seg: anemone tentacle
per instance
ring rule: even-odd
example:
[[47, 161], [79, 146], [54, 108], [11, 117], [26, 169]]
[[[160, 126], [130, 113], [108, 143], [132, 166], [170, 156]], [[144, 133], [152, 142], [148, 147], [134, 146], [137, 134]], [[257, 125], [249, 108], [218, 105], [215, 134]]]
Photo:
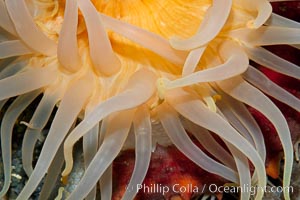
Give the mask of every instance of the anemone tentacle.
[[4, 174], [5, 176], [4, 185], [0, 192], [0, 196], [2, 196], [8, 191], [9, 187], [12, 168], [11, 163], [11, 148], [13, 129], [14, 125], [16, 121], [19, 116], [26, 108], [41, 92], [40, 90], [36, 90], [26, 94], [19, 96], [8, 109], [1, 123], [1, 145], [2, 149], [1, 150], [4, 166]]
[[[86, 134], [83, 137], [83, 149], [84, 159], [85, 169], [87, 169], [93, 158], [96, 154], [98, 149], [98, 143], [99, 127], [99, 123], [98, 123]], [[94, 187], [92, 191], [87, 195], [86, 199], [95, 199], [96, 197], [96, 191], [97, 187]], [[91, 109], [87, 109], [85, 114], [87, 115], [90, 110]]]
[[[128, 183], [129, 190], [121, 191], [124, 199], [134, 199], [138, 192], [135, 185], [143, 183], [150, 164], [152, 146], [173, 144], [194, 163], [206, 170], [240, 186], [257, 186], [263, 189], [267, 183], [265, 167], [268, 163], [266, 146], [262, 131], [244, 103], [258, 110], [276, 127], [282, 145], [285, 159], [283, 178], [284, 198], [288, 200], [290, 194], [286, 189], [290, 183], [293, 158], [293, 146], [287, 122], [275, 104], [263, 94], [268, 94], [299, 112], [300, 100], [271, 81], [257, 69], [248, 64], [253, 61], [272, 70], [300, 80], [300, 66], [276, 55], [263, 47], [284, 44], [300, 49], [300, 23], [273, 13], [271, 2], [280, 2], [281, 0], [158, 0], [147, 1], [91, 0], [33, 0], [0, 0], [0, 110], [8, 102], [13, 102], [4, 115], [1, 126], [1, 148], [5, 170], [5, 182], [0, 194], [0, 199], [8, 194], [11, 165], [11, 134], [14, 123], [19, 115], [39, 93], [44, 94], [29, 122], [23, 122], [27, 127], [22, 145], [22, 158], [25, 171], [30, 177], [16, 200], [28, 199], [48, 171], [39, 199], [48, 198], [53, 187], [52, 178], [56, 179], [62, 173], [64, 181], [71, 171], [74, 162], [72, 155], [74, 143], [80, 142], [83, 146], [85, 172], [74, 191], [69, 193], [59, 189], [59, 195], [67, 199], [95, 199], [98, 195], [103, 199], [110, 199], [114, 196], [112, 179], [113, 161], [132, 138], [131, 129], [135, 132], [135, 142], [130, 142], [136, 153], [134, 170]], [[32, 156], [36, 142], [47, 123], [51, 125], [36, 165], [32, 166]], [[196, 145], [187, 131], [197, 139], [207, 153]], [[239, 195], [244, 200], [251, 198], [248, 191]], [[259, 190], [255, 199], [261, 199], [265, 191]], [[154, 127], [158, 123], [163, 135]], [[252, 174], [249, 162], [255, 167]], [[55, 119], [48, 122], [52, 113]], [[96, 183], [100, 184], [100, 196], [98, 189]], [[64, 170], [59, 170], [64, 163]], [[298, 148], [297, 141], [294, 147]]]
[[[17, 32], [19, 37], [31, 48], [39, 52], [49, 56], [53, 55], [57, 52], [56, 51], [57, 46], [55, 42], [44, 35], [42, 31], [39, 30], [32, 18], [26, 4], [24, 0], [19, 1], [17, 0], [13, 0], [11, 1], [5, 1], [7, 9], [8, 12], [14, 24], [16, 31]], [[14, 11], [18, 10], [18, 12]]]
[[[85, 175], [80, 181], [79, 185], [75, 190], [67, 199], [70, 200], [83, 199], [90, 191], [97, 182], [97, 181], [101, 176], [108, 167], [113, 160], [118, 154], [122, 147], [129, 132], [135, 110], [127, 110], [129, 111], [124, 111], [111, 116], [106, 136], [103, 142], [94, 158], [85, 173]], [[89, 189], [83, 189], [82, 185], [87, 185]], [[87, 177], [93, 177], [98, 176], [98, 179], [92, 179]]]
[[246, 129], [238, 118], [233, 111], [229, 106], [224, 105], [225, 102], [223, 101], [218, 103], [218, 107], [220, 110], [220, 111], [224, 116], [237, 131], [240, 132], [243, 137], [247, 139], [252, 146], [255, 147], [255, 145], [253, 139], [247, 129]]
[[[204, 127], [209, 130], [214, 132], [238, 149], [245, 155], [246, 155], [253, 164], [258, 174], [258, 186], [263, 187], [266, 183], [266, 172], [261, 168], [265, 168], [262, 160], [251, 144], [244, 138], [226, 121], [219, 115], [207, 109], [200, 100], [196, 100], [189, 94], [181, 90], [177, 89], [177, 91], [169, 92], [168, 96], [169, 100], [168, 102], [182, 115], [186, 118], [194, 123]], [[263, 197], [264, 191], [260, 190], [256, 195], [255, 199], [260, 199]], [[215, 118], [219, 120], [211, 120]], [[233, 134], [236, 136], [229, 136]], [[204, 114], [203, 116], [198, 114]]]
[[232, 31], [232, 37], [249, 44], [252, 46], [265, 46], [269, 45], [290, 44], [299, 44], [300, 42], [300, 32], [299, 28], [276, 27], [270, 26], [264, 27], [266, 26], [263, 26], [255, 30], [243, 28]]
[[28, 54], [32, 54], [32, 50], [31, 50], [27, 47], [19, 40], [12, 40], [8, 41], [2, 42], [0, 44], [0, 50], [1, 48], [0, 55], [0, 59], [2, 59], [15, 56], [19, 56]]
[[36, 142], [41, 135], [41, 133], [49, 119], [52, 112], [57, 102], [61, 99], [63, 91], [63, 89], [59, 88], [58, 90], [50, 91], [49, 92], [50, 89], [44, 92], [44, 96], [43, 96], [32, 117], [29, 123], [29, 125], [24, 135], [22, 146], [22, 161], [24, 169], [24, 170], [28, 176], [30, 176], [33, 170], [32, 164], [33, 160], [33, 155], [34, 149]]
[[57, 55], [59, 61], [68, 71], [75, 72], [80, 69], [80, 63], [81, 65], [80, 56], [78, 50], [77, 37], [78, 15], [78, 8], [77, 1], [72, 1], [68, 0], [66, 1], [65, 14], [63, 24], [60, 33], [58, 42]]
[[[251, 136], [256, 148], [261, 157], [263, 161], [266, 161], [266, 149], [262, 131], [261, 131], [259, 126], [251, 114], [250, 114], [245, 105], [226, 94], [221, 91], [218, 90], [218, 93], [221, 94], [225, 104], [228, 104], [229, 109], [231, 109], [233, 113], [238, 119], [242, 125], [246, 128], [248, 132]], [[220, 101], [216, 104], [219, 105]], [[240, 134], [244, 134], [246, 133], [242, 133]]]
[[99, 182], [100, 186], [101, 195], [101, 199], [111, 199], [113, 194], [113, 185], [112, 174], [113, 172], [112, 165], [113, 164], [109, 165], [101, 177]]
[[7, 11], [6, 6], [4, 0], [1, 0], [0, 3], [0, 14], [1, 12], [0, 17], [1, 15], [0, 20], [0, 26], [5, 30], [13, 35], [15, 35], [16, 37], [17, 34], [15, 30], [14, 26], [11, 20]]
[[236, 173], [231, 169], [227, 167], [222, 165], [209, 157], [196, 146], [188, 137], [184, 129], [177, 116], [176, 117], [177, 113], [169, 106], [166, 104], [159, 107], [158, 114], [161, 122], [167, 134], [168, 134], [172, 141], [185, 155], [202, 168], [215, 174], [217, 174], [225, 178], [234, 182], [238, 182], [238, 177]]
[[[86, 77], [80, 80], [79, 80], [72, 85], [65, 94], [61, 101], [60, 106], [54, 119], [49, 131], [48, 136], [45, 141], [43, 150], [41, 151], [41, 155], [37, 162], [36, 166], [33, 171], [29, 178], [28, 182], [21, 192], [17, 199], [28, 199], [39, 183], [45, 174], [61, 143], [68, 132], [70, 128], [74, 122], [82, 107], [91, 93], [91, 85], [88, 77]], [[73, 100], [76, 99], [76, 101]]]
[[290, 62], [279, 57], [265, 49], [261, 47], [248, 47], [246, 48], [245, 48], [250, 58], [254, 61], [270, 69], [294, 78], [299, 79], [300, 77], [300, 67]]
[[20, 58], [7, 63], [7, 67], [3, 69], [0, 73], [0, 78], [1, 80], [12, 76], [15, 75], [23, 70], [26, 66], [28, 62], [27, 60], [22, 59], [22, 57], [20, 57]]
[[[215, 67], [204, 70], [198, 71], [184, 77], [176, 79], [172, 81], [166, 79], [162, 79], [164, 87], [166, 87], [166, 89], [170, 89], [180, 87], [188, 86], [193, 84], [207, 82], [212, 82], [227, 79], [235, 76], [242, 73], [247, 69], [249, 62], [247, 55], [242, 51], [240, 51], [240, 47], [231, 42], [225, 42], [220, 50], [221, 57], [227, 61]], [[224, 73], [224, 69], [226, 69], [226, 73]]]
[[230, 12], [232, 5], [232, 0], [225, 0], [223, 1], [213, 0], [212, 6], [207, 10], [201, 25], [200, 25], [199, 29], [196, 34], [192, 37], [185, 40], [180, 40], [175, 38], [171, 38], [170, 43], [175, 49], [184, 50], [189, 50], [201, 47], [213, 39], [213, 38], [217, 36], [220, 31], [223, 27], [230, 13]]
[[197, 66], [206, 48], [206, 46], [205, 46], [198, 48], [191, 51], [188, 56], [185, 63], [184, 64], [182, 72], [182, 76], [185, 76], [190, 74], [193, 73]]
[[300, 23], [289, 19], [274, 13], [272, 13], [270, 18], [264, 23], [269, 26], [274, 26], [293, 28], [298, 28], [299, 30], [300, 26]]
[[[251, 177], [250, 168], [249, 164], [248, 159], [241, 151], [225, 140], [223, 140], [226, 145], [229, 149], [233, 156], [236, 163], [238, 174], [239, 172], [239, 185], [242, 187], [246, 187], [250, 185], [251, 185]], [[250, 199], [250, 195], [251, 195], [249, 191], [246, 191], [240, 194], [240, 198], [241, 200], [245, 200]]]
[[[80, 9], [83, 14], [87, 28], [88, 36], [89, 40], [90, 56], [95, 68], [98, 73], [103, 73], [107, 75], [115, 74], [120, 68], [120, 62], [118, 58], [113, 51], [111, 44], [106, 32], [101, 18], [98, 14], [97, 10], [89, 0], [78, 0], [78, 5]], [[99, 57], [100, 54], [104, 57]], [[94, 42], [99, 40], [99, 42]]]
[[300, 112], [300, 100], [270, 80], [261, 72], [254, 68], [251, 65], [243, 75], [244, 78], [259, 89], [263, 91], [265, 93], [288, 105], [293, 108], [299, 112]]
[[[0, 97], [1, 100], [5, 99], [29, 92], [40, 88], [49, 84], [56, 79], [56, 73], [54, 69], [50, 66], [51, 67], [39, 69], [30, 69], [27, 71], [20, 73], [18, 73], [14, 75], [0, 80], [0, 88], [1, 92]], [[9, 85], [9, 87], [6, 86]]]
[[233, 158], [231, 154], [221, 146], [219, 144], [209, 132], [209, 131], [189, 121], [185, 120], [183, 125], [184, 125], [185, 130], [186, 129], [193, 134], [203, 147], [207, 149], [210, 153], [222, 163], [232, 169], [236, 171], [236, 166]]
[[[229, 80], [223, 81], [219, 86], [227, 93], [237, 99], [255, 108], [260, 111], [267, 116], [269, 120], [273, 123], [277, 131], [283, 147], [285, 156], [284, 174], [283, 179], [283, 187], [285, 188], [289, 185], [292, 171], [293, 157], [293, 147], [291, 141], [289, 129], [286, 121], [280, 110], [262, 93], [257, 89], [253, 87], [245, 81], [240, 77], [236, 77]], [[285, 189], [284, 191], [284, 195], [285, 199], [289, 199], [289, 191]]]
[[114, 19], [108, 16], [101, 14], [99, 14], [103, 20], [103, 22], [106, 27], [106, 28], [110, 29], [119, 34], [124, 36], [133, 41], [139, 44], [169, 60], [175, 64], [179, 64], [180, 65], [184, 63], [184, 59], [186, 55], [186, 53], [172, 48], [168, 41], [159, 35], [150, 32], [140, 28], [124, 22], [122, 22], [119, 20]]
[[135, 158], [136, 160], [133, 172], [130, 180], [128, 184], [127, 189], [122, 198], [122, 200], [128, 200], [133, 199], [136, 194], [137, 194], [138, 190], [135, 186], [142, 184], [148, 170], [149, 164], [150, 164], [152, 144], [151, 135], [152, 130], [151, 127], [150, 114], [146, 106], [142, 106], [137, 109], [133, 122], [134, 126], [135, 136], [136, 154]]
[[[133, 74], [127, 86], [123, 92], [116, 96], [106, 101], [102, 104], [100, 104], [95, 108], [93, 112], [88, 115], [70, 134], [66, 139], [64, 147], [64, 151], [66, 160], [66, 167], [63, 173], [64, 176], [70, 173], [73, 164], [72, 153], [73, 146], [77, 140], [81, 138], [88, 131], [94, 126], [96, 125], [96, 123], [114, 112], [133, 108], [138, 106], [144, 103], [153, 95], [154, 91], [153, 83], [155, 82], [155, 75], [150, 71], [143, 68]], [[142, 80], [141, 80], [144, 75], [146, 77]], [[143, 83], [140, 85], [136, 83]], [[127, 102], [127, 104], [124, 103]]]
[[57, 151], [56, 155], [55, 156], [52, 161], [46, 176], [44, 180], [43, 186], [39, 197], [38, 199], [40, 200], [49, 199], [50, 196], [56, 185], [55, 186], [55, 181], [52, 180], [57, 180], [60, 176], [60, 170], [58, 169], [62, 169], [64, 163], [63, 150], [63, 145], [61, 145]]
[[270, 3], [266, 0], [243, 0], [237, 0], [237, 5], [243, 8], [246, 8], [250, 10], [254, 10], [258, 13], [255, 19], [252, 20], [247, 23], [247, 27], [251, 29], [252, 28], [257, 28], [263, 25], [265, 22], [270, 16], [272, 12], [272, 8]]

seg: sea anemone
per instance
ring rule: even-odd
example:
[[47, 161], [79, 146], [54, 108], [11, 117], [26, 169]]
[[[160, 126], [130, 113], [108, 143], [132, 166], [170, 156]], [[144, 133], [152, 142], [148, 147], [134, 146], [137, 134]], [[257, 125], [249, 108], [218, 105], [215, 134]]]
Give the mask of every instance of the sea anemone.
[[[1, 126], [1, 141], [5, 180], [0, 196], [4, 196], [9, 188], [11, 173], [11, 142], [12, 130], [18, 117], [32, 101], [42, 94], [41, 99], [30, 121], [25, 123], [27, 127], [23, 140], [22, 153], [23, 165], [29, 179], [17, 199], [21, 200], [28, 199], [47, 172], [57, 168], [52, 162], [64, 156], [65, 164], [62, 176], [67, 177], [73, 166], [72, 152], [74, 144], [82, 138], [86, 170], [76, 189], [66, 199], [94, 199], [96, 194], [96, 185], [100, 178], [105, 183], [103, 176], [121, 150], [131, 129], [135, 132], [135, 145], [136, 161], [128, 188], [133, 188], [138, 184], [142, 183], [148, 169], [152, 147], [152, 123], [161, 125], [172, 142], [181, 152], [200, 167], [233, 183], [264, 188], [267, 182], [265, 166], [266, 151], [262, 132], [254, 119], [246, 108], [245, 104], [257, 109], [271, 121], [277, 130], [284, 152], [283, 188], [289, 187], [293, 160], [293, 147], [287, 122], [281, 112], [264, 93], [300, 111], [300, 100], [268, 79], [265, 75], [249, 64], [250, 60], [283, 74], [299, 79], [300, 75], [300, 68], [268, 51], [261, 46], [284, 44], [299, 48], [300, 40], [300, 24], [296, 22], [272, 13], [271, 0], [152, 0], [146, 1], [90, 0], [0, 0], [0, 57], [1, 61], [0, 100], [1, 108], [10, 97], [16, 97], [4, 115]], [[36, 165], [32, 166], [33, 149], [53, 110], [58, 107]], [[210, 157], [193, 143], [186, 131], [192, 132], [215, 158]], [[122, 199], [133, 199], [138, 191], [127, 189]], [[226, 147], [219, 146], [208, 130], [218, 135], [225, 143]], [[258, 189], [255, 199], [261, 199], [264, 194], [264, 189]], [[243, 192], [240, 199], [250, 199], [250, 192]], [[109, 189], [103, 189], [101, 195], [110, 197]], [[289, 200], [289, 190], [284, 190], [284, 198]], [[254, 166], [254, 172], [249, 169]]]

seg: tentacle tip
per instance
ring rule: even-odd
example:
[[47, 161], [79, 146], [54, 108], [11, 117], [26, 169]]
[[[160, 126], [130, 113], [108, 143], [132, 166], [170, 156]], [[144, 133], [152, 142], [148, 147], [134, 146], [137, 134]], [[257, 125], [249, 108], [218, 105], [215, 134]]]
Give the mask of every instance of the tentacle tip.
[[[62, 173], [61, 181], [63, 185], [67, 185], [68, 181], [68, 177], [69, 179], [68, 175], [64, 176]], [[64, 173], [64, 172], [63, 171], [63, 173]]]
[[170, 87], [170, 80], [169, 80], [165, 78], [161, 78], [157, 79], [156, 85], [157, 89], [158, 97], [162, 102], [165, 98], [165, 94], [168, 87], [169, 85]]
[[165, 99], [158, 98], [150, 107], [150, 111], [154, 110], [156, 108], [165, 101], [163, 100]]
[[61, 174], [62, 178], [62, 182], [66, 181], [68, 179], [68, 175], [69, 175], [71, 171], [71, 167], [68, 167], [66, 164], [66, 166], [62, 173]]
[[172, 36], [169, 40], [169, 42], [172, 48], [179, 50], [188, 50], [184, 48], [183, 47], [185, 41], [184, 40], [179, 38], [175, 36]]
[[253, 29], [257, 29], [264, 25], [264, 22], [262, 20], [254, 19], [256, 20], [251, 20], [247, 22], [246, 26], [248, 27], [246, 28]]
[[108, 75], [111, 76], [117, 74], [121, 69], [121, 64], [122, 66], [120, 58], [115, 54], [114, 53], [114, 58], [113, 67], [111, 67], [111, 68]]
[[215, 102], [223, 100], [222, 99], [222, 95], [218, 94], [213, 95], [212, 97], [214, 101]]
[[63, 187], [61, 187], [58, 189], [58, 193], [55, 199], [53, 200], [59, 200], [63, 199], [63, 195], [65, 190]]
[[62, 173], [62, 177], [68, 176], [70, 173], [73, 167], [73, 161], [72, 156], [69, 155], [71, 154], [65, 154], [65, 158], [67, 158], [65, 161], [65, 167]]
[[252, 29], [257, 29], [259, 27], [257, 23], [255, 23], [255, 20], [251, 20], [246, 23], [247, 28]]
[[109, 77], [114, 75], [118, 73], [121, 69], [121, 62], [117, 55], [113, 54], [111, 56], [110, 62], [106, 65], [104, 67], [102, 63], [97, 63], [97, 61], [94, 61], [94, 63], [95, 71], [98, 76], [103, 75]]

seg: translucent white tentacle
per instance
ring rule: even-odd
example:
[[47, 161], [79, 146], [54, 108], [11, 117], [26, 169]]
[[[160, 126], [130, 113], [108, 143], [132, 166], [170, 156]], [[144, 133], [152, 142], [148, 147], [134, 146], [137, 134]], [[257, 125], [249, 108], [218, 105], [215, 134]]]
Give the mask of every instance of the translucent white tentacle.
[[22, 162], [24, 170], [28, 176], [30, 176], [33, 170], [32, 163], [33, 159], [33, 155], [34, 149], [36, 142], [40, 136], [41, 132], [48, 121], [53, 110], [56, 104], [61, 97], [62, 95], [62, 90], [57, 90], [59, 91], [52, 92], [46, 91], [34, 113], [29, 123], [30, 127], [29, 126], [24, 134], [24, 136], [22, 144]]
[[222, 95], [223, 102], [224, 101], [225, 101], [242, 124], [248, 131], [250, 133], [255, 144], [255, 146], [263, 161], [267, 160], [266, 159], [266, 149], [263, 134], [259, 126], [253, 117], [245, 106], [245, 105], [238, 101], [234, 99], [225, 93], [218, 89], [218, 93]]
[[191, 160], [199, 166], [205, 170], [211, 173], [216, 174], [224, 178], [233, 182], [239, 182], [237, 174], [231, 169], [217, 162], [208, 156], [194, 144], [188, 136], [183, 127], [178, 117], [176, 112], [169, 106], [165, 103], [160, 105], [157, 109], [158, 116], [166, 132], [176, 147]]
[[13, 128], [15, 124], [17, 119], [19, 116], [26, 108], [41, 92], [40, 90], [36, 90], [36, 91], [31, 92], [18, 97], [11, 105], [6, 112], [2, 120], [1, 127], [1, 144], [2, 156], [4, 175], [4, 183], [2, 188], [0, 192], [0, 196], [1, 198], [5, 195], [9, 188], [11, 177], [12, 164], [11, 162], [12, 140]]
[[61, 145], [58, 150], [55, 156], [52, 161], [50, 166], [47, 172], [47, 174], [44, 180], [44, 182], [38, 200], [40, 200], [51, 199], [49, 198], [54, 189], [56, 185], [62, 169], [64, 163], [63, 150], [63, 145]]
[[102, 14], [99, 14], [101, 17], [106, 28], [110, 29], [119, 34], [124, 36], [129, 39], [154, 52], [157, 54], [178, 65], [183, 65], [186, 56], [186, 52], [179, 51], [172, 48], [168, 41], [162, 37], [158, 35], [140, 28], [132, 25], [113, 18]]
[[249, 28], [257, 28], [261, 26], [267, 21], [270, 16], [272, 12], [272, 7], [270, 3], [266, 0], [239, 0], [235, 1], [243, 8], [246, 8], [252, 11], [256, 11], [257, 13], [257, 14], [256, 18], [252, 21], [249, 22], [248, 25]]
[[[96, 124], [87, 134], [83, 136], [83, 147], [84, 159], [85, 169], [87, 169], [90, 163], [97, 152], [98, 148], [98, 140], [99, 128], [99, 124]], [[85, 199], [88, 200], [94, 200], [96, 197], [96, 187], [94, 187], [90, 193], [89, 193]]]
[[225, 102], [221, 101], [222, 102], [218, 102], [218, 109], [219, 107], [222, 113], [226, 118], [231, 125], [246, 139], [251, 143], [254, 148], [255, 146], [255, 145], [252, 137], [248, 131], [243, 125], [239, 119], [235, 114], [230, 107], [231, 106], [226, 105]]
[[187, 58], [183, 68], [182, 75], [183, 76], [189, 75], [189, 74], [193, 73], [197, 66], [206, 48], [207, 47], [201, 47], [196, 49], [195, 49], [190, 52]]
[[274, 27], [263, 26], [257, 29], [250, 29], [244, 28], [235, 30], [231, 32], [230, 33], [230, 37], [231, 36], [241, 41], [252, 45], [253, 46], [279, 45], [280, 44], [300, 44], [300, 28]]
[[[19, 195], [17, 199], [18, 200], [28, 199], [39, 183], [47, 171], [48, 167], [49, 167], [54, 156], [67, 133], [81, 110], [87, 99], [90, 95], [92, 86], [91, 85], [90, 77], [84, 77], [86, 78], [80, 79], [71, 86], [65, 94], [61, 102], [57, 112], [51, 126], [39, 158], [35, 167], [27, 183]], [[76, 101], [73, 100], [76, 99]]]
[[99, 73], [103, 73], [106, 75], [110, 75], [116, 73], [120, 68], [120, 62], [118, 58], [112, 49], [112, 47], [102, 21], [101, 16], [98, 15], [98, 12], [90, 0], [78, 0], [78, 4], [81, 11], [84, 17], [87, 28], [89, 42], [90, 54], [94, 66]]
[[[263, 93], [249, 84], [240, 77], [236, 77], [225, 81], [222, 81], [219, 85], [220, 88], [235, 98], [253, 107], [261, 112], [272, 122], [276, 129], [282, 144], [284, 151], [285, 162], [284, 169], [283, 184], [283, 188], [288, 188], [290, 183], [293, 161], [293, 146], [291, 140], [290, 132], [286, 121], [284, 117], [278, 108], [274, 104], [271, 100], [266, 97]], [[284, 189], [284, 195], [285, 199], [289, 199], [289, 193], [288, 189]], [[258, 175], [259, 179], [261, 177]]]
[[7, 67], [3, 69], [0, 73], [0, 80], [1, 80], [14, 75], [23, 70], [26, 66], [28, 62], [27, 60], [17, 59], [14, 61], [13, 61], [6, 66]]
[[7, 66], [9, 65], [14, 61], [16, 60], [16, 57], [9, 57], [11, 58], [1, 59], [0, 60], [0, 72], [2, 72], [5, 68], [9, 67]]
[[39, 52], [48, 56], [55, 55], [57, 46], [55, 42], [48, 38], [36, 25], [26, 5], [25, 0], [8, 0], [10, 1], [5, 1], [9, 15], [14, 24], [16, 31], [23, 42], [24, 42], [31, 48]]
[[130, 200], [134, 198], [138, 191], [137, 186], [142, 184], [147, 172], [150, 163], [152, 146], [151, 135], [152, 131], [151, 126], [150, 116], [149, 112], [145, 106], [141, 106], [143, 107], [138, 108], [135, 115], [134, 119], [135, 141], [135, 164], [133, 172], [130, 180], [127, 186], [128, 189], [125, 192], [121, 200]]
[[290, 19], [284, 17], [274, 13], [272, 13], [270, 18], [267, 20], [265, 24], [271, 26], [275, 26], [291, 28], [300, 28], [300, 23]]
[[226, 61], [225, 63], [215, 67], [199, 71], [178, 79], [171, 81], [165, 78], [160, 79], [162, 85], [167, 89], [169, 89], [191, 85], [196, 83], [211, 82], [219, 80], [223, 80], [240, 74], [244, 72], [248, 68], [249, 62], [247, 55], [241, 50], [239, 46], [232, 42], [224, 42], [219, 51], [222, 57]]
[[[247, 157], [231, 144], [230, 143], [223, 139], [224, 143], [226, 144], [230, 151], [235, 161], [239, 175], [239, 183], [241, 187], [247, 187], [251, 186], [251, 179], [249, 163]], [[226, 106], [223, 104], [221, 104], [221, 108], [218, 103], [218, 107], [222, 109], [222, 114], [224, 114], [226, 118], [233, 126], [245, 139], [250, 142], [254, 148], [256, 146], [255, 145], [250, 134], [241, 123], [233, 113], [230, 109], [226, 109]], [[246, 190], [240, 193], [240, 199], [248, 200], [250, 197], [250, 192]]]
[[100, 179], [100, 183], [101, 199], [105, 200], [109, 200], [112, 199], [112, 186], [113, 188], [112, 179], [112, 173], [113, 169], [112, 164], [108, 166], [108, 167], [103, 174]]
[[245, 47], [245, 49], [251, 60], [252, 60], [266, 67], [283, 74], [293, 77], [297, 79], [300, 79], [300, 70], [299, 66], [296, 65], [279, 57], [272, 53], [261, 47]]
[[94, 111], [89, 114], [72, 132], [67, 138], [65, 142], [65, 146], [64, 150], [66, 162], [66, 167], [63, 173], [64, 176], [70, 173], [73, 164], [72, 153], [75, 142], [79, 139], [97, 123], [110, 114], [115, 112], [132, 108], [136, 107], [146, 102], [153, 94], [155, 90], [155, 85], [156, 77], [154, 73], [144, 68], [143, 68], [133, 74], [123, 92], [119, 93], [118, 95], [114, 96], [95, 107]]
[[[270, 3], [269, 3], [265, 0], [255, 0], [257, 3], [257, 7], [258, 13], [257, 17], [252, 24], [253, 28], [257, 28], [263, 25], [265, 22], [270, 16], [272, 12], [272, 7]], [[252, 0], [248, 0], [250, 1]]]
[[90, 164], [84, 175], [75, 189], [66, 200], [71, 200], [84, 199], [84, 198], [96, 184], [98, 180], [111, 163], [121, 150], [122, 147], [126, 139], [131, 126], [131, 123], [133, 118], [134, 110], [130, 110], [126, 111], [123, 111], [112, 116], [108, 125], [108, 130], [103, 142], [94, 158]]
[[6, 7], [4, 0], [0, 0], [0, 27], [1, 27], [13, 35], [16, 36], [17, 34], [14, 27], [13, 23], [10, 18], [8, 13]]
[[[238, 133], [230, 124], [217, 114], [208, 110], [204, 104], [199, 100], [187, 93], [182, 90], [176, 89], [178, 90], [169, 91], [166, 98], [171, 100], [167, 101], [182, 115], [194, 123], [207, 129], [212, 131], [234, 146], [238, 149], [245, 155], [248, 157], [255, 167], [259, 178], [258, 183], [258, 187], [264, 187], [266, 184], [266, 173], [264, 167], [264, 163], [256, 151], [251, 144]], [[265, 191], [259, 190], [256, 196], [256, 199], [261, 199]]]
[[[235, 147], [231, 144], [225, 140], [224, 141], [225, 143], [229, 149], [233, 156], [238, 170], [239, 178], [239, 183], [240, 187], [244, 188], [251, 187], [251, 176], [250, 171], [249, 162], [246, 156]], [[240, 199], [243, 200], [249, 200], [250, 198], [250, 191], [246, 190], [242, 192], [240, 192]]]
[[27, 47], [24, 43], [19, 40], [12, 40], [10, 41], [1, 42], [0, 45], [0, 59], [9, 58], [9, 57], [18, 56], [29, 54], [33, 53], [33, 51]]
[[255, 67], [250, 66], [247, 71], [243, 74], [243, 77], [252, 84], [254, 85], [265, 93], [288, 105], [293, 108], [299, 112], [300, 112], [300, 100], [273, 82], [269, 79], [261, 72], [254, 68]]
[[[112, 172], [113, 170], [112, 163], [105, 171], [101, 177], [99, 181], [100, 188], [101, 194], [101, 199], [108, 200], [112, 199], [112, 186], [113, 188], [112, 181]], [[103, 119], [101, 123], [101, 126], [99, 134], [99, 146], [101, 146], [104, 140], [104, 138], [106, 134], [109, 121], [109, 117], [107, 117]]]
[[51, 83], [56, 79], [57, 72], [51, 67], [46, 67], [44, 68], [30, 69], [30, 70], [8, 77], [4, 79], [0, 80], [0, 100], [6, 99], [15, 96], [37, 89], [50, 84]]
[[217, 159], [225, 165], [232, 169], [236, 171], [236, 167], [235, 162], [231, 154], [219, 144], [209, 132], [209, 131], [195, 124], [188, 120], [184, 120], [184, 127], [191, 133], [192, 133], [204, 148]]
[[170, 39], [170, 43], [175, 49], [184, 50], [189, 50], [197, 48], [202, 46], [206, 44], [214, 38], [216, 37], [223, 27], [230, 13], [232, 4], [232, 0], [223, 0], [221, 1], [217, 0], [213, 0], [212, 6], [208, 9], [205, 15], [202, 23], [199, 28], [199, 29], [195, 35], [190, 38], [183, 40], [172, 38]]
[[97, 125], [91, 129], [85, 136], [84, 134], [83, 141], [83, 145], [84, 157], [85, 167], [86, 169], [93, 158], [97, 151], [98, 147], [98, 140], [99, 124], [95, 124]]
[[98, 147], [99, 145], [100, 147], [103, 142], [104, 138], [104, 137], [106, 133], [108, 124], [108, 118], [109, 117], [105, 118], [101, 121], [101, 127], [99, 133]]
[[57, 54], [59, 62], [62, 64], [64, 68], [71, 72], [75, 72], [76, 71], [81, 67], [80, 64], [81, 64], [80, 57], [78, 52], [77, 37], [78, 13], [78, 8], [77, 1], [71, 0], [66, 0], [66, 3], [64, 15], [64, 19], [60, 33], [59, 37], [58, 44]]

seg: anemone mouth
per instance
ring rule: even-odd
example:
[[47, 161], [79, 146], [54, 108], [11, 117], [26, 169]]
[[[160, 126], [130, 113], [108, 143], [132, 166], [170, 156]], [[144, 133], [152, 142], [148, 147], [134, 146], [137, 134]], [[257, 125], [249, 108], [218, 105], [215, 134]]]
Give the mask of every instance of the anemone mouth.
[[[0, 70], [0, 109], [10, 97], [17, 97], [7, 110], [1, 124], [1, 146], [5, 176], [4, 185], [0, 193], [1, 198], [9, 189], [11, 170], [11, 134], [17, 118], [38, 95], [43, 95], [27, 126], [22, 147], [22, 158], [24, 167], [29, 179], [17, 199], [28, 199], [46, 173], [48, 175], [40, 198], [46, 199], [53, 187], [51, 177], [59, 177], [54, 167], [65, 165], [62, 175], [65, 180], [73, 166], [73, 145], [82, 138], [85, 163], [85, 172], [77, 187], [65, 198], [70, 199], [95, 199], [97, 191], [96, 183], [100, 181], [101, 199], [111, 199], [111, 164], [121, 150], [131, 129], [134, 130], [136, 161], [128, 187], [132, 187], [143, 182], [150, 163], [153, 136], [152, 123], [154, 119], [160, 123], [170, 140], [186, 157], [205, 170], [241, 186], [257, 186], [263, 189], [267, 183], [265, 166], [266, 160], [266, 150], [262, 132], [244, 104], [251, 106], [259, 111], [269, 119], [276, 129], [282, 145], [285, 159], [283, 180], [284, 198], [289, 199], [289, 186], [291, 177], [293, 158], [293, 148], [288, 124], [279, 109], [264, 93], [275, 98], [300, 112], [300, 100], [272, 82], [258, 70], [249, 65], [249, 59], [282, 74], [299, 79], [300, 70], [298, 66], [279, 57], [262, 47], [267, 45], [288, 44], [297, 48], [300, 43], [300, 24], [291, 20], [273, 14], [270, 2], [266, 0], [197, 0], [188, 2], [167, 0], [161, 1], [90, 1], [80, 0], [50, 1], [0, 0]], [[32, 166], [32, 157], [35, 144], [56, 106], [58, 107], [36, 166]], [[211, 157], [196, 146], [185, 131], [190, 131], [214, 157]], [[216, 142], [208, 131], [216, 133], [226, 146], [212, 147]], [[122, 199], [133, 199], [138, 191], [126, 190]], [[250, 191], [240, 193], [240, 198], [245, 200], [250, 198]], [[262, 199], [265, 190], [258, 190], [255, 199]], [[250, 162], [256, 170], [251, 175]], [[76, 123], [76, 118], [81, 118], [82, 122]]]

